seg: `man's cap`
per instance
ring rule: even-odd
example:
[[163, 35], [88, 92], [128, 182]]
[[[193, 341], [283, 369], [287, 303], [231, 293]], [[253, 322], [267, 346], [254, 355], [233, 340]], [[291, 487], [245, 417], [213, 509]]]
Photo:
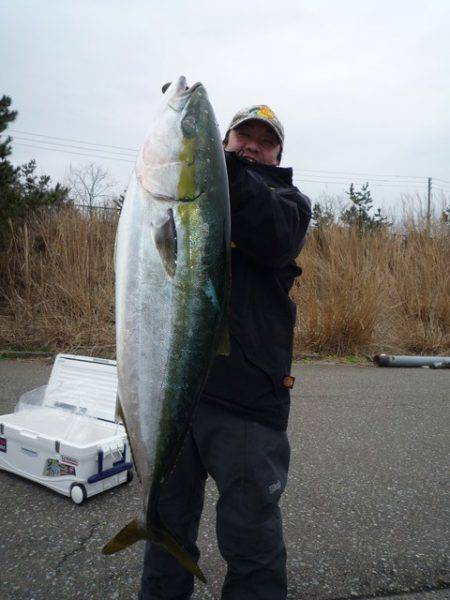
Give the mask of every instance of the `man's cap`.
[[281, 123], [272, 110], [266, 105], [255, 105], [250, 107], [242, 109], [235, 114], [229, 126], [228, 131], [234, 129], [245, 122], [252, 120], [259, 120], [269, 125], [277, 136], [282, 147], [284, 143], [284, 129]]

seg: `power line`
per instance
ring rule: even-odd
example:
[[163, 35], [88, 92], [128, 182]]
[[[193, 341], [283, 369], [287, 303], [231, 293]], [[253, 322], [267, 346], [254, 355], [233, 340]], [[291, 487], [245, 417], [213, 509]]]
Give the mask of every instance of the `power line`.
[[293, 179], [294, 182], [311, 183], [333, 184], [337, 184], [345, 186], [346, 184], [351, 182], [341, 181], [337, 181], [319, 180], [299, 179]]
[[[56, 142], [48, 142], [41, 140], [34, 140], [26, 138], [14, 136], [12, 139], [14, 140], [18, 140], [35, 143], [39, 143], [62, 147], [65, 148], [74, 148], [80, 150], [85, 150], [105, 153], [105, 150], [98, 150], [95, 148], [85, 148], [81, 146], [75, 146], [68, 144], [63, 144]], [[117, 154], [117, 155], [131, 158], [129, 154], [122, 153], [113, 151], [109, 151], [108, 154]], [[53, 149], [52, 147], [48, 149]]]
[[[337, 175], [334, 179], [340, 179], [346, 181], [353, 180], [351, 181], [364, 182], [369, 181], [378, 182], [395, 183], [401, 185], [411, 183], [415, 185], [419, 184], [421, 180], [409, 180], [401, 181], [389, 179], [377, 179], [373, 177], [364, 177], [364, 178], [360, 176], [354, 177], [347, 175]], [[326, 177], [321, 175], [313, 174], [309, 176], [314, 178], [319, 181], [327, 181]], [[296, 174], [300, 174], [300, 172], [296, 170]], [[423, 178], [424, 182], [427, 178]]]
[[[18, 142], [16, 145], [21, 146], [44, 150], [48, 150], [67, 154], [71, 154], [98, 159], [106, 159], [134, 164], [135, 161], [128, 160], [105, 155], [92, 155], [73, 151], [63, 150], [55, 148], [26, 144], [22, 142]], [[321, 179], [295, 179], [294, 182], [307, 183], [329, 184], [346, 186], [350, 184], [351, 180], [332, 181]], [[386, 184], [376, 182], [371, 183], [372, 187], [398, 187], [404, 189], [413, 185], [417, 185], [419, 182], [395, 182]], [[419, 188], [415, 188], [416, 191]]]
[[401, 175], [376, 174], [362, 173], [358, 173], [342, 171], [337, 172], [337, 171], [314, 170], [306, 169], [301, 169], [295, 168], [294, 171], [299, 171], [311, 173], [322, 173], [338, 175], [346, 175], [367, 177], [386, 177], [397, 178], [420, 179], [426, 179], [426, 176]]
[[[355, 183], [362, 183], [362, 181], [368, 181], [372, 187], [407, 187], [419, 185], [421, 179], [426, 181], [426, 177], [407, 175], [389, 175], [335, 171], [303, 169], [295, 168], [294, 173], [299, 174], [303, 172], [311, 174], [313, 179], [298, 178], [294, 181], [305, 183], [317, 183], [337, 185], [346, 185], [350, 183], [350, 178], [355, 177], [359, 179]], [[12, 140], [22, 140], [14, 143], [18, 146], [70, 154], [98, 159], [105, 159], [134, 164], [135, 161], [110, 155], [115, 154], [122, 157], [132, 156], [118, 152], [111, 152], [95, 155], [69, 150], [64, 150], [59, 148], [73, 148], [77, 150], [85, 150], [89, 152], [105, 152], [94, 147], [111, 148], [137, 153], [137, 149], [96, 143], [68, 138], [35, 133], [22, 130], [10, 129], [10, 131], [32, 136], [92, 146], [88, 148], [66, 144], [61, 144], [38, 139], [34, 140], [13, 136]], [[339, 181], [325, 179], [322, 174], [334, 174]], [[447, 187], [433, 184], [433, 189], [448, 192]], [[438, 181], [450, 184], [449, 180], [434, 177], [432, 181]], [[48, 146], [36, 145], [40, 143]], [[33, 142], [28, 144], [22, 142]], [[51, 146], [60, 146], [56, 148]], [[383, 179], [385, 177], [391, 179]]]
[[83, 153], [72, 151], [68, 151], [55, 148], [48, 148], [40, 146], [32, 145], [20, 142], [15, 145], [39, 149], [44, 150], [50, 150], [56, 152], [83, 156], [91, 158], [99, 159], [99, 158], [134, 164], [136, 162], [131, 160], [121, 159], [116, 157], [95, 155], [91, 155]]
[[38, 134], [21, 130], [13, 129], [11, 127], [10, 131], [12, 132], [46, 138], [72, 142], [79, 143], [86, 145], [99, 146], [107, 148], [112, 148], [122, 150], [127, 150], [135, 152], [138, 152], [138, 150], [133, 148], [122, 147], [90, 142], [61, 137], [45, 135], [46, 134]]
[[[12, 128], [8, 130], [15, 133], [44, 138], [76, 143], [96, 147], [109, 148], [137, 153], [139, 149], [112, 145], [104, 144], [57, 136], [53, 136], [46, 134], [41, 134]], [[316, 170], [295, 168], [294, 170], [296, 171], [314, 174], [319, 174], [323, 173], [327, 174], [331, 174], [339, 176], [373, 177], [377, 178], [381, 177], [404, 179], [426, 179], [426, 176], [406, 175], [400, 175], [361, 173], [341, 171]], [[432, 178], [446, 183], [450, 183], [450, 181], [448, 180], [437, 178]], [[47, 143], [37, 139], [36, 141], [43, 143]], [[92, 150], [95, 148], [86, 148], [86, 150]], [[313, 177], [320, 177], [320, 175], [313, 175]], [[390, 180], [380, 180], [378, 181], [388, 181]], [[27, 140], [32, 142], [35, 140]]]
[[[353, 182], [351, 180], [341, 181], [317, 180], [303, 179], [293, 179], [294, 182], [310, 183], [327, 184], [333, 184], [345, 186], [349, 185]], [[389, 183], [387, 184], [374, 182], [369, 184], [373, 187], [399, 187], [404, 189], [412, 186], [416, 186], [420, 183], [418, 182], [403, 183], [397, 182]]]

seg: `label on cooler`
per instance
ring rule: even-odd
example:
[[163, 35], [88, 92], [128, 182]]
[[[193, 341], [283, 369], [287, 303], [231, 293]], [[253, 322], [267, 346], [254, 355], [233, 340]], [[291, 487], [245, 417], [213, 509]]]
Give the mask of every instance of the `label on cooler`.
[[57, 460], [58, 459], [48, 458], [45, 464], [44, 471], [44, 476], [57, 477], [59, 476], [76, 475], [76, 471], [74, 467], [70, 465], [65, 464]]
[[2, 437], [0, 437], [0, 451], [6, 453], [7, 451], [7, 439]]
[[66, 455], [62, 455], [60, 459], [61, 462], [64, 463], [72, 465], [77, 466], [79, 465], [79, 461], [76, 459], [72, 457]]

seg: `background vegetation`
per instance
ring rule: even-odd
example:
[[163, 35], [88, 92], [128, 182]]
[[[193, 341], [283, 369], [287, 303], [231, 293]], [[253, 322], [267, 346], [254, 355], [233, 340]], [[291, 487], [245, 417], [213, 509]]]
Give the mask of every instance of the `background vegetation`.
[[[379, 209], [375, 211], [368, 184], [357, 190], [351, 185], [345, 201], [338, 208], [327, 197], [314, 205], [312, 226], [307, 243], [298, 261], [304, 272], [294, 285], [292, 296], [298, 307], [298, 319], [295, 331], [295, 354], [348, 355], [381, 352], [446, 354], [450, 348], [450, 272], [447, 265], [450, 252], [450, 210], [444, 206], [439, 217], [426, 222], [418, 210], [393, 226]], [[66, 185], [51, 186], [49, 177], [35, 177], [35, 162], [16, 168], [10, 164], [11, 140], [3, 135], [0, 145], [0, 349], [67, 351], [107, 356], [115, 356], [113, 251], [116, 226], [123, 196], [111, 199], [108, 205], [101, 202], [111, 187], [104, 170], [94, 164], [78, 171], [71, 170]], [[4, 96], [0, 101], [0, 134], [17, 114], [10, 110], [10, 99]]]

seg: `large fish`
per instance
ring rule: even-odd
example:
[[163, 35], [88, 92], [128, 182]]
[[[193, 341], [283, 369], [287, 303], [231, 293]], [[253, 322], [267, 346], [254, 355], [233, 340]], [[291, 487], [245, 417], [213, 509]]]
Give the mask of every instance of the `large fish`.
[[185, 77], [181, 77], [165, 91], [163, 106], [139, 154], [121, 212], [116, 241], [116, 323], [118, 398], [143, 494], [143, 514], [124, 527], [103, 549], [103, 553], [111, 554], [143, 538], [162, 545], [196, 576], [205, 581], [200, 568], [172, 536], [158, 516], [157, 505], [161, 489], [173, 468], [192, 420], [193, 414], [215, 354], [226, 351], [227, 326], [226, 321], [230, 274], [229, 262], [230, 226], [228, 184], [222, 144], [212, 108], [203, 85], [198, 83], [187, 89]]

